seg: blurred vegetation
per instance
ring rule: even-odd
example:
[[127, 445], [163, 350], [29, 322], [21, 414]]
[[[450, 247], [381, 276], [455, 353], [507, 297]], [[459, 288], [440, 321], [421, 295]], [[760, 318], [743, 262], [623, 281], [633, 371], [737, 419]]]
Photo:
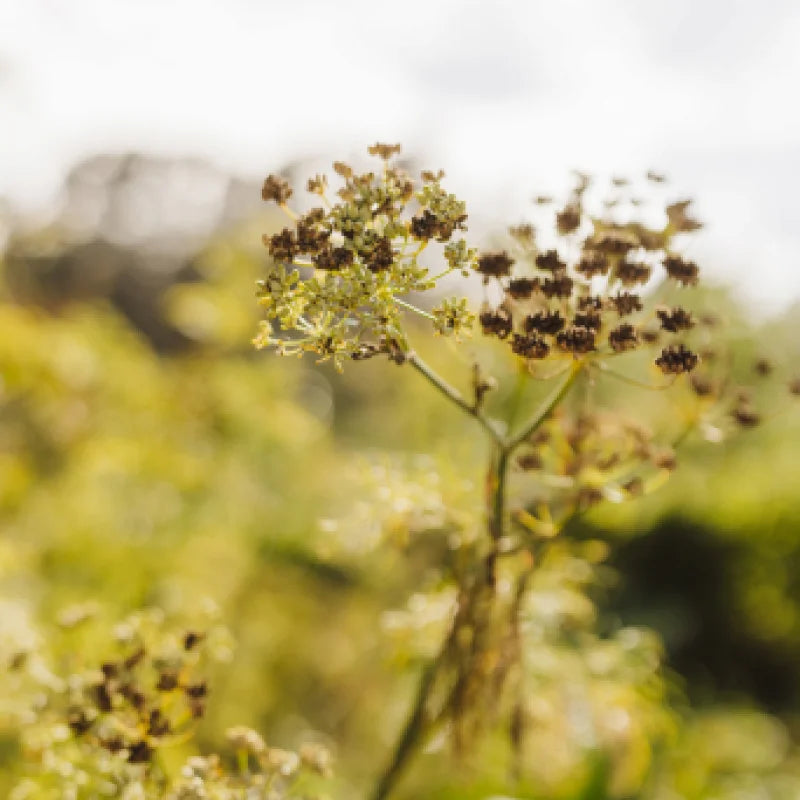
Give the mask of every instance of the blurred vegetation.
[[[13, 241], [4, 259], [0, 306], [0, 664], [8, 672], [0, 680], [0, 795], [7, 797], [27, 768], [19, 716], [30, 697], [13, 665], [20, 654], [42, 649], [50, 669], [66, 671], [96, 664], [109, 649], [108, 628], [137, 610], [157, 608], [183, 628], [221, 626], [229, 652], [206, 668], [211, 694], [196, 740], [176, 746], [174, 765], [195, 750], [225, 749], [224, 731], [234, 724], [250, 725], [277, 747], [297, 748], [310, 737], [334, 750], [336, 776], [326, 790], [334, 797], [362, 796], [384, 762], [409, 707], [419, 660], [437, 648], [449, 599], [437, 596], [435, 569], [451, 533], [481, 511], [484, 449], [471, 427], [411, 372], [374, 359], [340, 376], [327, 366], [259, 357], [249, 346], [257, 318], [253, 286], [264, 270], [260, 220], [213, 236], [186, 264], [136, 300], [119, 283], [83, 292], [74, 285], [87, 251], [46, 230]], [[754, 361], [770, 353], [776, 374], [755, 381], [774, 409], [762, 425], [719, 447], [691, 436], [678, 450], [679, 468], [664, 489], [628, 503], [602, 505], [571, 525], [568, 540], [539, 571], [530, 613], [541, 623], [542, 639], [530, 656], [537, 672], [539, 729], [529, 737], [523, 756], [531, 768], [518, 782], [515, 797], [568, 798], [641, 797], [673, 798], [796, 797], [800, 789], [800, 494], [800, 417], [783, 383], [800, 357], [800, 323], [795, 312], [758, 327], [716, 289], [727, 315], [737, 379], [752, 384]], [[397, 797], [484, 798], [508, 793], [509, 766], [498, 733], [467, 758], [451, 760], [434, 741]], [[459, 355], [445, 342], [430, 341], [421, 348], [447, 374]], [[624, 395], [658, 421], [660, 398], [627, 388]], [[587, 697], [602, 725], [592, 736], [578, 718], [578, 697]], [[488, 345], [481, 355], [498, 375], [504, 366]], [[491, 401], [501, 408], [513, 401], [501, 393]], [[451, 508], [461, 509], [467, 521], [447, 517]]]

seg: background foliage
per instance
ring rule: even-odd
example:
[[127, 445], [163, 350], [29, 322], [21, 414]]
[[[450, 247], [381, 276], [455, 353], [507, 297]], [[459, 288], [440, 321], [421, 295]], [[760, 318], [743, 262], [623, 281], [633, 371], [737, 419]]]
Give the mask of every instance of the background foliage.
[[[0, 666], [0, 795], [31, 769], [19, 737], [19, 711], [27, 699], [13, 667], [18, 654], [40, 648], [64, 671], [103, 657], [109, 625], [143, 607], [156, 607], [187, 625], [224, 624], [223, 660], [210, 668], [208, 713], [194, 742], [177, 748], [174, 765], [195, 749], [224, 749], [224, 729], [239, 722], [258, 728], [270, 744], [295, 748], [309, 735], [335, 749], [337, 776], [327, 790], [336, 797], [360, 796], [379, 770], [405, 715], [419, 658], [435, 649], [444, 624], [434, 568], [453, 531], [464, 531], [481, 504], [484, 452], [469, 420], [459, 418], [411, 372], [375, 359], [339, 376], [329, 367], [257, 356], [249, 347], [258, 314], [252, 291], [265, 266], [255, 226], [210, 237], [185, 275], [176, 275], [145, 300], [159, 325], [144, 325], [119, 298], [104, 291], [80, 293], [63, 272], [73, 246], [46, 230], [29, 236], [6, 253], [0, 304]], [[764, 378], [759, 392], [774, 402], [774, 417], [721, 448], [691, 438], [678, 453], [680, 468], [665, 489], [630, 503], [603, 506], [580, 520], [542, 573], [538, 611], [560, 631], [568, 619], [576, 637], [568, 648], [559, 637], [534, 655], [542, 672], [543, 725], [525, 755], [534, 770], [519, 786], [520, 797], [793, 797], [800, 788], [795, 741], [800, 732], [800, 451], [800, 420], [781, 381]], [[434, 746], [397, 796], [488, 797], [504, 788], [510, 765], [500, 756], [500, 732], [476, 755], [453, 762]], [[736, 370], [750, 383], [755, 358], [776, 352], [778, 375], [797, 365], [800, 330], [795, 313], [757, 327], [717, 289], [729, 317]], [[581, 736], [563, 685], [582, 688], [611, 716], [601, 744]], [[444, 341], [421, 341], [420, 348], [444, 373], [468, 375], [468, 362]], [[658, 418], [659, 402], [626, 389], [625, 396]], [[65, 615], [96, 615], [97, 623], [65, 627]], [[620, 648], [606, 653], [604, 642], [621, 637]], [[52, 266], [37, 271], [44, 250]], [[598, 671], [603, 658], [619, 661]]]

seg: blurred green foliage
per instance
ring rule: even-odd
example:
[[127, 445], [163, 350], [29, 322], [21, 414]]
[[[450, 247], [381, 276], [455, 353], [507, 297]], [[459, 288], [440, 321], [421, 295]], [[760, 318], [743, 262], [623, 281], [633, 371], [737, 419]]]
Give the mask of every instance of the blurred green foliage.
[[[332, 793], [336, 797], [361, 796], [379, 770], [409, 706], [418, 660], [436, 648], [449, 599], [437, 593], [436, 566], [452, 535], [466, 537], [481, 509], [484, 447], [472, 434], [471, 420], [459, 418], [413, 374], [374, 360], [340, 377], [324, 366], [259, 357], [248, 346], [256, 320], [253, 287], [263, 268], [262, 257], [240, 243], [256, 238], [249, 230], [210, 244], [194, 265], [201, 279], [171, 286], [160, 311], [193, 344], [174, 355], [159, 353], [112, 305], [103, 300], [62, 303], [56, 312], [21, 302], [4, 285], [0, 297], [0, 661], [7, 667], [19, 653], [42, 645], [63, 670], [96, 662], [106, 648], [100, 624], [63, 633], [63, 614], [83, 608], [108, 625], [137, 609], [155, 606], [190, 623], [210, 612], [230, 630], [235, 645], [231, 658], [208, 668], [212, 696], [196, 742], [201, 749], [222, 747], [225, 728], [238, 722], [254, 726], [275, 746], [296, 747], [310, 731], [335, 750], [337, 764]], [[518, 783], [518, 797], [789, 798], [800, 792], [800, 770], [794, 744], [800, 700], [791, 683], [800, 679], [800, 416], [779, 380], [764, 380], [760, 391], [775, 409], [774, 418], [722, 448], [692, 436], [678, 449], [679, 470], [664, 489], [633, 502], [594, 509], [571, 530], [577, 549], [555, 549], [533, 593], [531, 619], [541, 625], [542, 639], [530, 655], [541, 691], [534, 699], [540, 724], [523, 755], [532, 768]], [[691, 622], [703, 609], [681, 607], [680, 583], [666, 585], [655, 607], [643, 576], [639, 594], [625, 592], [648, 557], [649, 530], [700, 530], [708, 548], [671, 553], [668, 537], [656, 560], [663, 573], [704, 581], [707, 571], [681, 572], [683, 562], [710, 557], [721, 576], [720, 648], [731, 638], [772, 655], [789, 687], [765, 715], [745, 678], [740, 692], [713, 673], [696, 636], [691, 673], [661, 672], [659, 634], [671, 652], [688, 641], [673, 632], [676, 616]], [[467, 759], [449, 761], [434, 744], [398, 797], [486, 798], [506, 792], [509, 764], [500, 753], [501, 731]], [[765, 351], [777, 353], [776, 374], [783, 375], [798, 363], [800, 327], [793, 315], [756, 329], [724, 298], [735, 335], [730, 344], [741, 381], [752, 382], [752, 363]], [[18, 739], [20, 688], [5, 678], [0, 687], [0, 793], [5, 797], [26, 768]], [[468, 360], [442, 341], [420, 343], [428, 358], [446, 373], [467, 372]], [[602, 728], [599, 741], [580, 727], [577, 695], [588, 697]], [[626, 395], [658, 424], [660, 398], [635, 389]], [[699, 707], [689, 708], [695, 681], [706, 685]], [[489, 347], [482, 355], [495, 371], [504, 369]], [[501, 394], [490, 401], [502, 408], [513, 401]], [[678, 537], [674, 541], [693, 548], [697, 537]], [[562, 638], [564, 620], [570, 620], [571, 637]], [[620, 623], [655, 627], [652, 634]]]

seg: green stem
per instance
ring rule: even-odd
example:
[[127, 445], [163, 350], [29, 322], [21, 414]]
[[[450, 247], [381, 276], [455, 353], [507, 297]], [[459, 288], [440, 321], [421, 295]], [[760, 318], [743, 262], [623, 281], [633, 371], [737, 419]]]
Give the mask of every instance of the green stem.
[[[487, 512], [487, 529], [493, 545], [486, 558], [484, 574], [473, 584], [468, 605], [479, 597], [479, 593], [489, 590], [494, 598], [495, 566], [499, 549], [498, 545], [505, 532], [507, 481], [508, 469], [512, 452], [533, 433], [549, 416], [566, 395], [582, 368], [582, 362], [574, 362], [562, 384], [517, 434], [507, 438], [498, 427], [496, 422], [488, 418], [474, 405], [466, 401], [459, 392], [447, 383], [413, 352], [409, 350], [405, 359], [441, 393], [465, 412], [477, 420], [488, 433], [495, 445], [489, 473], [490, 497]], [[428, 706], [437, 676], [444, 666], [460, 624], [457, 616], [440, 651], [426, 669], [421, 679], [414, 704], [399, 739], [390, 762], [378, 781], [372, 800], [387, 800], [401, 773], [420, 746], [423, 738], [442, 715], [432, 715]], [[453, 694], [459, 690], [459, 683], [453, 689]], [[449, 699], [442, 708], [449, 708]]]
[[427, 727], [428, 719], [427, 707], [434, 680], [444, 657], [444, 647], [442, 652], [427, 666], [419, 685], [414, 705], [388, 767], [382, 774], [373, 796], [373, 800], [385, 800], [393, 788], [403, 769], [416, 749]]
[[532, 435], [549, 417], [552, 412], [563, 400], [583, 367], [583, 362], [575, 361], [561, 384], [537, 411], [518, 433], [505, 440], [505, 449], [510, 453]]
[[460, 393], [446, 382], [425, 363], [415, 352], [411, 351], [406, 356], [407, 361], [440, 392], [465, 412], [477, 420], [497, 444], [502, 448], [504, 444], [503, 436], [494, 421], [489, 419], [477, 408], [465, 400]]

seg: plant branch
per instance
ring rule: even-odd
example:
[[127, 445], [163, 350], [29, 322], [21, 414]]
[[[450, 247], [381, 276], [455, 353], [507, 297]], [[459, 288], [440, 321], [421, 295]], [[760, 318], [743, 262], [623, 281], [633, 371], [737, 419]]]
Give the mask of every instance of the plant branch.
[[555, 392], [550, 396], [518, 433], [505, 440], [505, 449], [510, 453], [527, 439], [545, 421], [564, 398], [568, 392], [583, 367], [583, 361], [575, 361], [571, 367], [567, 375]]
[[505, 444], [503, 436], [494, 422], [488, 418], [474, 405], [466, 401], [458, 391], [447, 383], [424, 362], [415, 352], [412, 351], [406, 354], [406, 360], [441, 393], [465, 412], [476, 419], [489, 434], [494, 441], [502, 448]]

